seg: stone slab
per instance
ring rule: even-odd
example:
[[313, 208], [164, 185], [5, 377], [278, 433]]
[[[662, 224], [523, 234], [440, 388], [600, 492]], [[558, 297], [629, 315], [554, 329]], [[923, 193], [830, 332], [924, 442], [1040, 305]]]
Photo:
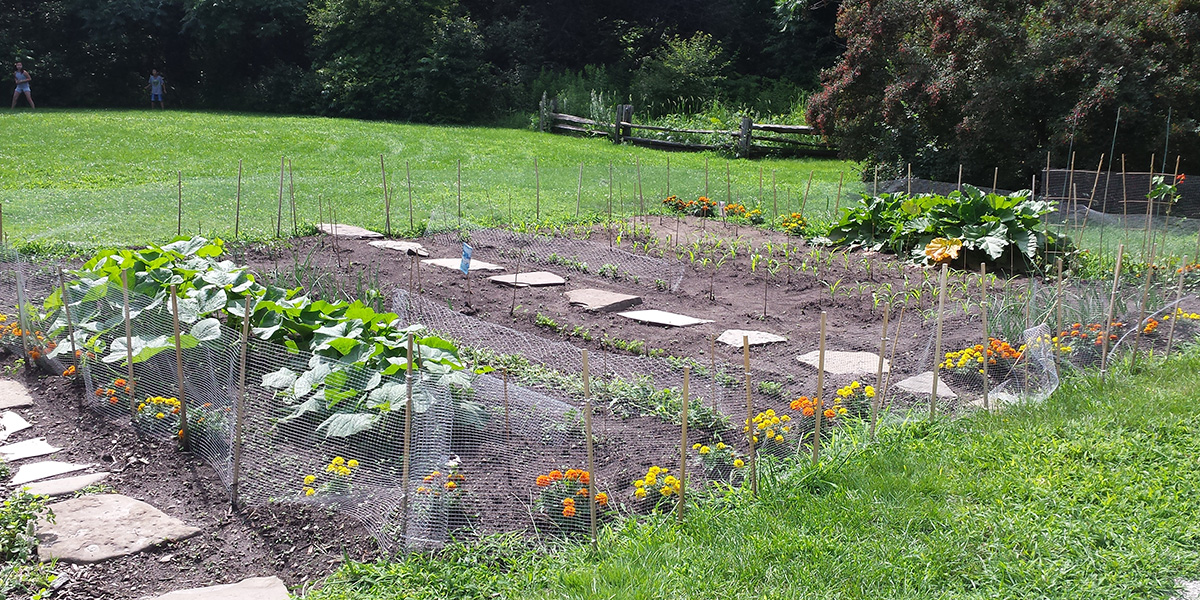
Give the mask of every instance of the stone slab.
[[24, 465], [19, 468], [10, 485], [16, 486], [84, 469], [92, 465], [89, 464], [78, 464], [56, 461], [45, 461]]
[[40, 519], [37, 525], [38, 555], [43, 562], [54, 559], [74, 563], [91, 563], [135, 553], [164, 541], [185, 539], [199, 532], [199, 528], [190, 526], [146, 503], [118, 494], [98, 494], [69, 499], [49, 505], [55, 517], [54, 524]]
[[400, 240], [378, 240], [369, 242], [369, 245], [378, 248], [396, 251], [404, 253], [408, 255], [425, 256], [429, 256], [429, 252], [420, 243]]
[[23, 384], [9, 379], [0, 379], [0, 410], [6, 409], [21, 408], [32, 406], [33, 402], [32, 398]]
[[[436, 259], [427, 259], [420, 261], [424, 264], [446, 268], [451, 270], [458, 271], [461, 265], [461, 258], [438, 258]], [[471, 271], [502, 271], [506, 269], [502, 266], [482, 261], [471, 259], [469, 269]]]
[[45, 438], [39, 437], [13, 444], [0, 446], [0, 458], [9, 462], [51, 454], [59, 451], [63, 448], [52, 446], [46, 442]]
[[10, 411], [6, 411], [0, 415], [0, 441], [4, 441], [13, 434], [31, 427], [31, 425], [16, 413]]
[[510, 287], [542, 287], [564, 285], [567, 281], [560, 276], [551, 272], [543, 271], [535, 271], [533, 272], [524, 272], [519, 274], [505, 275], [499, 275], [488, 277], [488, 280], [494, 283]]
[[42, 481], [24, 485], [20, 487], [29, 493], [54, 497], [73, 493], [100, 482], [107, 478], [110, 473], [102, 472]]
[[154, 600], [289, 600], [289, 594], [285, 585], [278, 577], [272, 576], [246, 579], [238, 583], [175, 591], [154, 598]]
[[1200, 581], [1193, 580], [1175, 579], [1176, 593], [1172, 600], [1200, 600]]
[[[894, 387], [907, 392], [917, 395], [928, 395], [932, 393], [933, 377], [933, 371], [926, 371], [926, 372], [913, 376], [896, 383]], [[938, 378], [938, 397], [952, 399], [958, 396], [943, 379]]]
[[[869, 352], [826, 351], [824, 368], [825, 372], [832, 374], [860, 375], [877, 373], [879, 359], [879, 355]], [[813, 351], [797, 357], [799, 361], [815, 368], [819, 368], [820, 359], [819, 351]], [[884, 373], [889, 372], [890, 368], [889, 362], [885, 359], [883, 369]]]
[[341, 239], [375, 239], [384, 238], [383, 234], [352, 225], [323, 223], [319, 225], [318, 229], [327, 235], [333, 235]]
[[672, 327], [683, 327], [712, 322], [711, 320], [700, 319], [684, 315], [659, 310], [651, 309], [652, 310], [629, 311], [616, 313], [620, 316], [644, 323]]
[[641, 304], [643, 299], [638, 296], [591, 288], [566, 291], [564, 295], [570, 304], [581, 306], [586, 310], [593, 312], [612, 312], [625, 310]]
[[735, 348], [742, 348], [743, 344], [743, 337], [746, 337], [749, 345], [754, 346], [775, 343], [786, 342], [788, 338], [771, 333], [751, 330], [730, 329], [725, 331], [718, 337], [716, 341]]

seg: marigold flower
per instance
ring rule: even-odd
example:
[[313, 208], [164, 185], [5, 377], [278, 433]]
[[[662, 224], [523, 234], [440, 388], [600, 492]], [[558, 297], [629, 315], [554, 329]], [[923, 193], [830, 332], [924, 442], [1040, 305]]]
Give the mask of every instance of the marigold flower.
[[305, 495], [307, 496], [311, 496], [315, 494], [315, 489], [311, 487], [306, 487], [304, 491]]
[[457, 484], [453, 481], [447, 481], [444, 485], [444, 487], [448, 490], [453, 490], [457, 488]]
[[165, 414], [161, 412], [160, 412], [155, 415], [156, 420], [157, 419], [161, 419], [165, 418]]
[[711, 449], [707, 446], [701, 446], [699, 449], [699, 454], [704, 455], [708, 455], [711, 451]]
[[576, 508], [572, 505], [568, 505], [563, 508], [562, 515], [568, 518], [576, 516]]
[[606, 506], [608, 503], [608, 496], [605, 492], [601, 492], [596, 494], [595, 499], [596, 503], [600, 506]]
[[343, 457], [337, 456], [332, 459], [330, 464], [337, 465], [335, 466], [340, 466], [344, 464], [345, 463], [345, 459]]
[[694, 443], [692, 447], [693, 450], [698, 450], [701, 448], [702, 444], [698, 443]]
[[554, 470], [549, 473], [549, 477], [554, 481], [558, 481], [563, 479], [564, 477], [563, 473], [559, 470]]
[[647, 494], [645, 487], [639, 487], [635, 490], [634, 494], [636, 498], [641, 499], [645, 498]]
[[718, 442], [715, 447], [718, 450], [722, 450], [726, 448], [726, 445], [722, 442]]
[[834, 409], [826, 409], [823, 414], [827, 419], [831, 419], [835, 417], [837, 413]]
[[540, 487], [548, 487], [553, 482], [548, 475], [539, 475], [536, 480], [536, 485]]
[[742, 468], [745, 466], [745, 462], [741, 459], [735, 459], [734, 463], [734, 467], [738, 468]]
[[308, 475], [304, 477], [304, 482], [306, 485], [310, 485], [314, 483], [316, 479], [316, 475]]
[[573, 498], [567, 497], [562, 500], [563, 505], [573, 505], [575, 504], [575, 500]]
[[349, 468], [356, 468], [359, 464], [358, 460], [352, 459], [346, 463]]
[[583, 484], [590, 484], [590, 475], [586, 470], [580, 473], [578, 481]]
[[587, 496], [589, 492], [588, 493], [588, 488], [584, 487], [576, 491], [576, 495], [581, 496]]

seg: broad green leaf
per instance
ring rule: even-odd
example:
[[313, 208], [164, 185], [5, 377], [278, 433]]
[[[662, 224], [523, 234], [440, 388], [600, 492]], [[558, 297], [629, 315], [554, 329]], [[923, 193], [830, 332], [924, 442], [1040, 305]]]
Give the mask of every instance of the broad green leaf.
[[263, 375], [261, 385], [268, 388], [280, 390], [285, 390], [291, 388], [299, 378], [299, 374], [286, 367], [281, 367], [280, 369]]
[[338, 413], [332, 415], [316, 428], [316, 433], [324, 433], [326, 437], [347, 437], [370, 429], [378, 419], [377, 415], [358, 413]]
[[198, 322], [190, 328], [189, 333], [199, 341], [209, 341], [221, 339], [221, 326], [219, 321], [214, 318], [207, 318]]

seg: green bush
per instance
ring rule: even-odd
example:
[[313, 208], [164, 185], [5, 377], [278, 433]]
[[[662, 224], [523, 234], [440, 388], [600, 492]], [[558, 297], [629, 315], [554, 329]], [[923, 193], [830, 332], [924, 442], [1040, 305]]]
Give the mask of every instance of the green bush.
[[963, 251], [955, 264], [970, 268], [986, 262], [1004, 269], [1026, 271], [1041, 263], [1049, 251], [1061, 252], [1069, 247], [1069, 238], [1053, 236], [1046, 228], [1042, 217], [1053, 210], [1050, 203], [1032, 198], [1028, 190], [1004, 196], [985, 192], [966, 184], [961, 191], [955, 191], [946, 196], [927, 194], [912, 196], [902, 193], [873, 196], [864, 194], [860, 202], [843, 210], [827, 236], [833, 243], [909, 255], [919, 260], [926, 259], [924, 249], [935, 238], [961, 240]]

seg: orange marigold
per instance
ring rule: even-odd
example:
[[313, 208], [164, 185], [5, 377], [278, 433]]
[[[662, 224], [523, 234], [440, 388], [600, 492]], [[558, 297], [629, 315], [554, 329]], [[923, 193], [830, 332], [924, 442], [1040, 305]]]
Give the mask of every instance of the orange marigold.
[[609, 500], [607, 494], [602, 492], [596, 494], [595, 499], [598, 505], [603, 506], [607, 505]]
[[550, 477], [552, 481], [558, 481], [563, 479], [564, 475], [560, 470], [554, 470], [549, 473], [549, 477]]
[[590, 480], [590, 476], [589, 472], [585, 471], [581, 471], [579, 477], [578, 481], [583, 484], [589, 484]]
[[540, 487], [547, 487], [551, 485], [554, 481], [547, 475], [539, 475], [536, 480], [536, 484]]
[[563, 508], [562, 515], [568, 518], [576, 516], [576, 508], [572, 505], [568, 505]]

